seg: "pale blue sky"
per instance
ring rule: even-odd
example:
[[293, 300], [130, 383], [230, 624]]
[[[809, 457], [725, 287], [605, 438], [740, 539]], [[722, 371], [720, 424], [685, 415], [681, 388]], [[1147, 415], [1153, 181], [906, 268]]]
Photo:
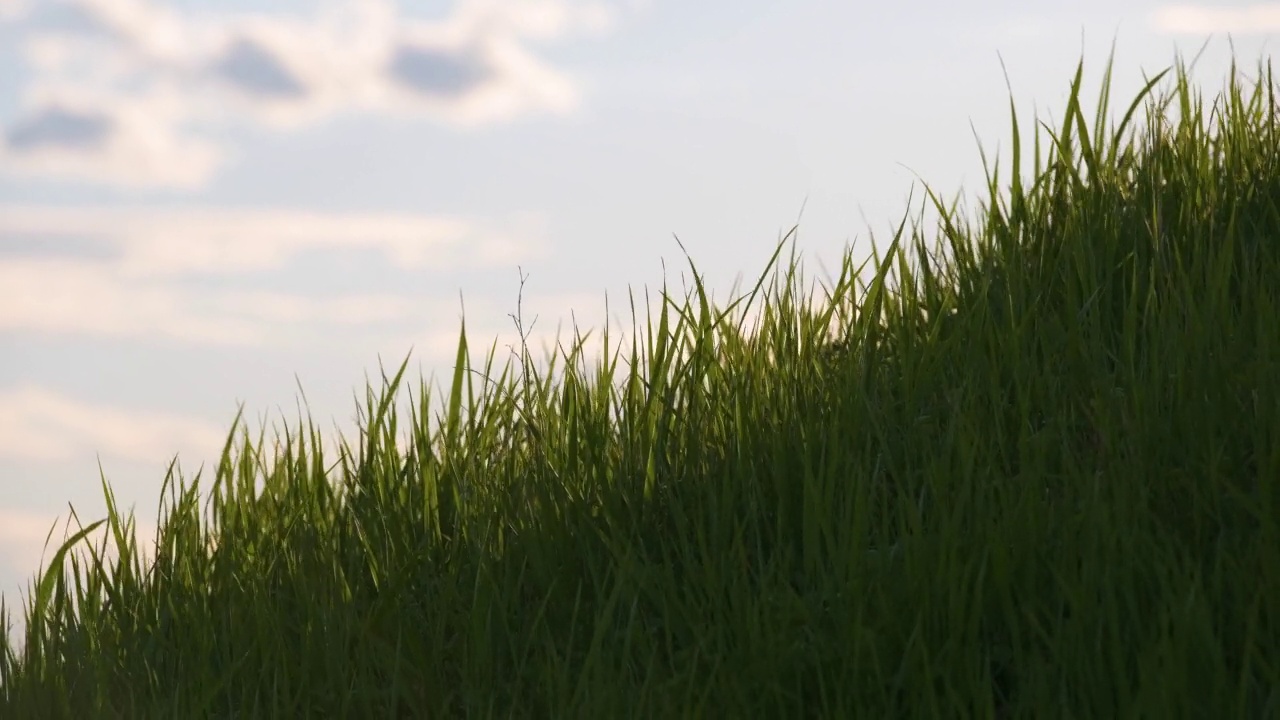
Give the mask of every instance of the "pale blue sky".
[[974, 127], [989, 155], [1008, 147], [1008, 95], [997, 52], [1005, 59], [1019, 113], [1059, 119], [1075, 64], [1084, 56], [1088, 114], [1112, 43], [1116, 39], [1115, 105], [1126, 105], [1144, 80], [1213, 37], [1194, 74], [1211, 97], [1227, 77], [1230, 32], [1242, 70], [1251, 74], [1280, 25], [1280, 5], [1175, 5], [1124, 1], [913, 3], [465, 0], [417, 9], [388, 0], [319, 3], [296, 0], [0, 0], [0, 591], [11, 605], [37, 568], [46, 534], [74, 506], [85, 523], [104, 515], [97, 462], [150, 543], [164, 468], [176, 452], [188, 478], [214, 461], [240, 401], [252, 428], [295, 418], [298, 375], [319, 428], [353, 437], [355, 400], [383, 362], [394, 367], [414, 346], [411, 380], [450, 377], [463, 296], [475, 364], [497, 336], [500, 367], [519, 340], [512, 322], [523, 270], [525, 325], [537, 318], [529, 346], [541, 362], [543, 342], [572, 340], [572, 311], [596, 354], [608, 294], [612, 345], [631, 334], [627, 289], [655, 298], [664, 280], [680, 296], [691, 286], [678, 235], [722, 305], [736, 278], [753, 281], [807, 199], [798, 242], [808, 283], [829, 282], [847, 245], [859, 262], [902, 216], [917, 173], [949, 199], [962, 190], [972, 203], [984, 186]]

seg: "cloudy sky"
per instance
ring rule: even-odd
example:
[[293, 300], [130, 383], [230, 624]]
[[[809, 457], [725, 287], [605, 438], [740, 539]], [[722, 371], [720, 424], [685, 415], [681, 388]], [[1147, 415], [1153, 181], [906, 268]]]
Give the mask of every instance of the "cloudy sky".
[[721, 304], [759, 275], [777, 241], [798, 219], [807, 291], [835, 278], [846, 250], [860, 262], [921, 195], [920, 177], [947, 197], [977, 198], [984, 182], [975, 131], [989, 155], [1008, 144], [1008, 97], [1001, 57], [1022, 116], [1059, 120], [1076, 62], [1085, 59], [1087, 115], [1113, 40], [1116, 44], [1115, 97], [1127, 104], [1145, 78], [1210, 42], [1193, 74], [1211, 97], [1223, 86], [1232, 52], [1250, 74], [1280, 27], [1280, 4], [1171, 5], [1134, 0], [879, 3], [633, 0], [463, 0], [415, 4], [390, 0], [0, 0], [0, 590], [12, 608], [38, 566], [47, 533], [60, 538], [71, 506], [85, 523], [104, 515], [98, 464], [149, 542], [165, 468], [176, 453], [187, 479], [215, 461], [240, 402], [252, 430], [296, 419], [300, 382], [318, 427], [353, 437], [357, 395], [412, 350], [411, 379], [448, 383], [463, 312], [476, 365], [496, 338], [499, 367], [519, 345], [517, 301], [537, 360], [556, 338], [571, 343], [575, 321], [598, 355], [600, 327], [609, 322], [611, 347], [631, 335], [630, 288], [642, 323], [664, 282], [681, 297], [693, 283], [677, 235]]

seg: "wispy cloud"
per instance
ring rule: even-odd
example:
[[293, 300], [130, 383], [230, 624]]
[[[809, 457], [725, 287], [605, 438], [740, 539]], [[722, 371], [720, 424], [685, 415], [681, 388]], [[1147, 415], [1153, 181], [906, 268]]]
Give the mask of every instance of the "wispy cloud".
[[1173, 34], [1205, 35], [1223, 33], [1235, 35], [1254, 35], [1280, 31], [1280, 4], [1269, 3], [1237, 6], [1174, 5], [1158, 9], [1151, 15], [1151, 25], [1158, 31]]
[[410, 321], [422, 312], [413, 298], [376, 292], [314, 298], [277, 293], [187, 288], [184, 281], [192, 276], [235, 277], [251, 272], [279, 271], [303, 252], [344, 250], [379, 253], [396, 269], [445, 271], [460, 267], [517, 262], [542, 250], [540, 237], [447, 217], [200, 208], [65, 208], [8, 206], [0, 214], [0, 332], [70, 333], [114, 337], [166, 336], [184, 341], [219, 344], [265, 344], [280, 326], [302, 322], [349, 324]]
[[355, 0], [305, 18], [276, 14], [196, 15], [148, 0], [64, 0], [46, 5], [30, 25], [24, 52], [35, 73], [18, 116], [7, 123], [0, 145], [0, 169], [134, 185], [196, 187], [208, 181], [225, 160], [226, 150], [213, 142], [214, 131], [248, 120], [283, 130], [345, 112], [419, 117], [462, 128], [510, 121], [533, 113], [572, 113], [580, 105], [579, 88], [570, 76], [540, 59], [527, 45], [607, 32], [617, 23], [618, 10], [611, 6], [567, 0], [463, 0], [442, 23], [404, 19], [390, 0]]
[[178, 98], [171, 96], [134, 97], [127, 103], [116, 102], [103, 95], [63, 88], [51, 88], [36, 95], [28, 110], [9, 126], [0, 143], [0, 167], [26, 174], [74, 178], [133, 187], [162, 186], [192, 188], [202, 185], [219, 166], [222, 150], [214, 142], [180, 131], [178, 125], [184, 113]]
[[21, 332], [122, 338], [161, 337], [202, 344], [229, 345], [259, 345], [268, 343], [270, 326], [259, 319], [210, 311], [198, 296], [174, 286], [130, 281], [90, 263], [55, 259], [7, 262], [0, 266], [0, 332]]
[[138, 410], [126, 410], [111, 406], [90, 404], [42, 387], [22, 386], [0, 390], [0, 456], [19, 460], [58, 461], [83, 457], [84, 452], [99, 452], [112, 458], [151, 463], [178, 453], [185, 457], [216, 457], [226, 439], [226, 429], [218, 424], [177, 414]]
[[27, 9], [26, 0], [0, 0], [0, 22], [16, 19], [24, 14]]
[[[0, 244], [7, 238], [41, 238], [55, 242], [41, 244], [42, 252], [57, 253], [57, 241], [75, 236], [115, 248], [119, 255], [116, 270], [131, 278], [172, 276], [192, 273], [225, 274], [278, 268], [301, 251], [316, 249], [348, 249], [380, 252], [397, 267], [446, 269], [476, 263], [476, 256], [489, 257], [499, 250], [504, 254], [517, 247], [515, 239], [500, 229], [459, 218], [409, 214], [343, 213], [278, 209], [250, 209], [193, 207], [135, 208], [114, 206], [70, 208], [10, 205], [0, 215]], [[518, 238], [527, 251], [537, 249], [536, 238]]]

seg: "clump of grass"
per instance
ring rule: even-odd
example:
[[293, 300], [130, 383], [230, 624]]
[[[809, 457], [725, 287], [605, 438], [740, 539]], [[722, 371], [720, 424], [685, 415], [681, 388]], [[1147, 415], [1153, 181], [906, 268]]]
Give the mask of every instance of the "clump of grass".
[[[1013, 174], [1006, 192], [989, 169], [990, 200], [972, 225], [928, 191], [951, 256], [932, 256], [914, 225], [915, 266], [901, 249], [906, 219], [857, 299], [849, 258], [825, 310], [813, 312], [795, 297], [795, 255], [781, 291], [776, 274], [754, 337], [729, 317], [736, 304], [754, 302], [766, 279], [724, 311], [710, 306], [702, 286], [680, 306], [668, 296], [644, 343], [633, 341], [625, 374], [614, 359], [587, 373], [577, 338], [559, 386], [531, 376], [501, 377], [476, 405], [464, 323], [442, 429], [427, 433], [430, 391], [421, 389], [407, 447], [398, 447], [392, 404], [406, 365], [367, 403], [368, 423], [354, 452], [344, 440], [331, 466], [313, 425], [267, 448], [235, 423], [216, 473], [207, 516], [197, 504], [198, 485], [167, 476], [156, 560], [145, 569], [104, 479], [110, 514], [64, 543], [32, 588], [22, 653], [6, 642], [0, 657], [0, 715], [6, 717], [511, 716], [552, 717], [703, 716], [1266, 717], [1280, 714], [1280, 416], [1280, 135], [1270, 66], [1249, 95], [1235, 77], [1206, 116], [1180, 62], [1174, 94], [1156, 97], [1152, 78], [1114, 129], [1105, 126], [1111, 64], [1092, 131], [1079, 106], [1082, 62], [1061, 127], [1037, 129], [1031, 182], [1024, 184], [1018, 118], [1011, 105]], [[112, 566], [95, 547], [85, 561], [68, 552], [104, 523], [120, 553]], [[1130, 126], [1145, 99], [1148, 127], [1141, 136]]]

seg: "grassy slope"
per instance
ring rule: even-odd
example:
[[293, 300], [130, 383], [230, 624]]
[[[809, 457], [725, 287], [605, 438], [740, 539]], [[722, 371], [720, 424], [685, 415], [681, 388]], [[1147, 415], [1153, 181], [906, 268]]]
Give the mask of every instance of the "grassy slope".
[[[563, 384], [503, 378], [475, 404], [473, 373], [454, 374], [443, 433], [427, 437], [425, 390], [409, 448], [395, 448], [390, 390], [370, 397], [368, 433], [327, 462], [313, 426], [288, 437], [275, 454], [234, 428], [213, 486], [211, 514], [201, 515], [194, 484], [169, 478], [158, 560], [148, 569], [137, 559], [131, 523], [113, 510], [105, 521], [122, 558], [112, 568], [62, 549], [37, 583], [23, 648], [0, 647], [0, 717], [433, 716], [460, 714], [549, 717], [783, 716], [1262, 717], [1280, 714], [1280, 499], [1280, 135], [1269, 67], [1250, 91], [1235, 82], [1207, 109], [1179, 65], [1172, 94], [1138, 96], [1117, 128], [1091, 127], [1079, 110], [1079, 71], [1063, 126], [1037, 130], [1034, 152], [1013, 143], [1014, 168], [1035, 154], [1031, 185], [990, 177], [991, 199], [973, 228], [934, 196], [949, 257], [930, 257], [913, 229], [914, 259], [906, 259], [903, 229], [857, 298], [849, 260], [824, 314], [799, 310], [794, 268], [765, 295], [765, 322], [753, 340], [704, 297], [667, 305], [627, 363], [578, 373], [580, 343], [569, 355]], [[1132, 132], [1145, 105], [1146, 131]]]

